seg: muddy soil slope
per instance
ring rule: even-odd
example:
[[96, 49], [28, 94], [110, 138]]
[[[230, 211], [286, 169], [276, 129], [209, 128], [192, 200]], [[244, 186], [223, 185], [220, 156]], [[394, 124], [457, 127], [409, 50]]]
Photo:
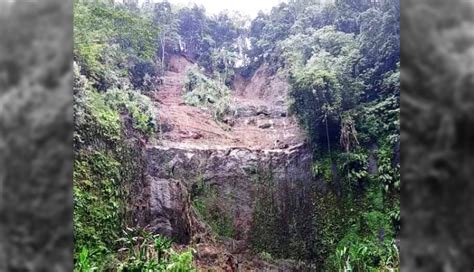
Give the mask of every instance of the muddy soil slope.
[[155, 95], [164, 132], [162, 136], [163, 145], [195, 146], [199, 147], [208, 146], [214, 148], [241, 147], [254, 150], [286, 148], [300, 144], [304, 141], [304, 137], [294, 117], [288, 116], [286, 102], [287, 87], [286, 78], [280, 76], [270, 77], [264, 65], [258, 70], [250, 81], [240, 80], [241, 81], [232, 92], [231, 114], [226, 118], [234, 124], [230, 129], [216, 122], [212, 117], [210, 113], [196, 107], [185, 105], [182, 98], [184, 81], [187, 70], [194, 64], [183, 57], [173, 56], [170, 61], [170, 67], [164, 78], [163, 84]]

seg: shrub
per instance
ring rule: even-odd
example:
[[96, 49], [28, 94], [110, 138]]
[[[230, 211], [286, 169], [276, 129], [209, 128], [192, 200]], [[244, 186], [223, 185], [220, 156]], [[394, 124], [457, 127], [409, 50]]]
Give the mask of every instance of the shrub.
[[228, 113], [230, 101], [230, 90], [225, 86], [207, 77], [196, 67], [188, 70], [184, 87], [185, 94], [184, 95], [184, 102], [189, 105], [203, 108], [211, 111], [215, 120], [222, 121], [223, 117]]
[[74, 80], [73, 84], [74, 100], [74, 136], [75, 144], [86, 144], [90, 143], [96, 139], [99, 138], [104, 141], [111, 142], [117, 141], [120, 137], [122, 125], [121, 124], [118, 112], [105, 103], [103, 95], [95, 91], [91, 85], [90, 81], [84, 76], [79, 73], [80, 69], [75, 62], [74, 67]]
[[178, 253], [172, 250], [170, 252], [170, 256], [169, 263], [166, 267], [165, 271], [174, 272], [193, 272], [197, 270], [193, 267], [192, 263], [193, 259], [193, 249], [189, 249], [183, 252], [179, 253]]
[[171, 246], [172, 244], [170, 240], [159, 235], [154, 235], [147, 231], [139, 229], [128, 228], [123, 232], [124, 236], [118, 240], [122, 245], [121, 252], [125, 253], [125, 259], [120, 262], [118, 271], [143, 272], [161, 271], [178, 272], [188, 272], [195, 271], [193, 264], [193, 248], [182, 252], [176, 252]]
[[115, 110], [123, 112], [127, 112], [131, 115], [133, 122], [133, 127], [139, 130], [149, 136], [153, 135], [157, 130], [156, 113], [154, 106], [149, 98], [135, 91], [127, 90], [113, 89], [105, 93], [104, 97], [105, 103]]
[[97, 132], [106, 139], [113, 140], [117, 140], [120, 138], [122, 125], [121, 124], [119, 113], [106, 102], [104, 98], [104, 95], [94, 91], [88, 93], [86, 104], [87, 103], [86, 107], [90, 111], [90, 115], [93, 121], [96, 126]]

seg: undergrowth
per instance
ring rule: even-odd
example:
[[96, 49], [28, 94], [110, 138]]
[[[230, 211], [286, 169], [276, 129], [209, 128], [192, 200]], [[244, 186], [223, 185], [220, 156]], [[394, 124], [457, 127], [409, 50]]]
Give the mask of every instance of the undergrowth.
[[194, 250], [190, 248], [184, 251], [179, 252], [172, 248], [172, 241], [159, 235], [154, 235], [144, 230], [138, 229], [127, 228], [116, 242], [120, 247], [117, 259], [110, 259], [114, 266], [112, 267], [105, 267], [101, 264], [97, 262], [97, 250], [92, 250], [87, 247], [82, 247], [77, 260], [75, 271], [100, 271], [110, 269], [117, 271], [142, 272], [164, 271], [171, 272], [191, 272], [196, 271], [193, 266], [193, 256]]
[[222, 121], [225, 115], [228, 113], [230, 104], [230, 91], [227, 86], [221, 84], [217, 81], [210, 78], [203, 74], [196, 66], [188, 70], [184, 87], [184, 102], [189, 105], [203, 108], [211, 112], [215, 120]]
[[104, 94], [104, 101], [112, 108], [117, 111], [126, 112], [130, 114], [132, 118], [134, 128], [151, 137], [156, 132], [157, 128], [156, 118], [157, 114], [153, 105], [149, 97], [143, 95], [136, 91], [128, 90], [113, 89]]
[[[398, 198], [400, 187], [399, 165], [394, 165], [392, 146], [389, 140], [381, 140], [378, 149], [375, 153], [378, 165], [376, 173], [369, 173], [369, 155], [366, 149], [356, 149], [350, 152], [333, 155], [336, 162], [340, 166], [337, 170], [343, 186], [343, 192], [342, 197], [328, 198], [330, 195], [322, 196], [317, 207], [324, 206], [328, 200], [332, 204], [316, 213], [326, 215], [331, 213], [329, 209], [342, 211], [343, 216], [334, 217], [330, 220], [319, 219], [316, 223], [323, 230], [319, 234], [327, 252], [321, 252], [326, 258], [320, 260], [328, 270], [335, 271], [400, 271], [399, 246], [396, 242], [396, 238], [400, 229], [400, 210]], [[324, 173], [331, 175], [331, 165], [329, 160], [322, 158], [319, 167], [319, 177], [324, 177]], [[337, 188], [333, 182], [333, 177], [325, 179], [330, 187]], [[330, 239], [332, 233], [336, 235], [330, 243], [324, 241]]]

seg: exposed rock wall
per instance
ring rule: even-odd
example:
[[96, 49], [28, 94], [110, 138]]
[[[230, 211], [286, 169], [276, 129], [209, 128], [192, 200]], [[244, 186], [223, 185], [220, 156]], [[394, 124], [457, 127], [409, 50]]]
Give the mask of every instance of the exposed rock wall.
[[255, 201], [259, 197], [256, 193], [256, 184], [263, 175], [267, 178], [271, 177], [273, 183], [277, 186], [283, 186], [291, 180], [297, 180], [311, 182], [311, 154], [306, 146], [300, 145], [292, 149], [280, 150], [253, 150], [241, 148], [213, 149], [215, 150], [184, 147], [173, 147], [157, 146], [147, 149], [147, 163], [146, 178], [149, 189], [149, 201], [145, 211], [148, 215], [145, 224], [149, 224], [156, 232], [168, 235], [183, 243], [189, 242], [193, 236], [198, 235], [206, 229], [199, 224], [191, 204], [190, 195], [197, 183], [202, 182], [216, 189], [218, 198], [223, 208], [231, 214], [233, 225], [236, 231], [234, 238], [239, 240], [248, 238], [248, 232], [250, 228]]

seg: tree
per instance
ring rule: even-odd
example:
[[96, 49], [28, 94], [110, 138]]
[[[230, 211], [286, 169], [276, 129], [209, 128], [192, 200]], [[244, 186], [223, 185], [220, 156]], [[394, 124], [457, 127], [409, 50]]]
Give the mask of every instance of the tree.
[[212, 62], [212, 66], [215, 71], [219, 76], [222, 84], [230, 85], [231, 79], [233, 75], [233, 69], [237, 60], [237, 56], [235, 52], [231, 52], [224, 48], [214, 49], [211, 54]]
[[211, 37], [208, 25], [208, 20], [205, 13], [205, 8], [195, 5], [191, 8], [183, 8], [178, 12], [179, 22], [179, 32], [183, 38], [185, 51], [188, 54], [193, 58], [199, 57], [202, 53], [206, 55], [206, 50], [213, 46], [215, 42]]
[[[120, 76], [129, 72], [133, 76], [130, 70], [134, 70], [135, 60], [142, 62], [152, 62], [155, 54], [155, 38], [158, 34], [158, 29], [153, 26], [152, 19], [140, 10], [136, 9], [131, 10], [123, 5], [113, 5], [100, 2], [74, 1], [74, 58], [80, 65], [86, 74], [92, 78], [95, 86], [101, 90], [105, 90], [113, 86], [128, 84], [117, 81]], [[156, 76], [152, 73], [151, 77]]]
[[176, 45], [180, 38], [178, 31], [178, 23], [176, 14], [173, 11], [172, 7], [170, 3], [165, 1], [155, 4], [154, 9], [154, 25], [161, 30], [158, 38], [160, 42], [161, 54], [161, 68], [163, 72], [165, 69], [165, 53], [168, 45], [168, 50], [173, 50], [177, 47]]

